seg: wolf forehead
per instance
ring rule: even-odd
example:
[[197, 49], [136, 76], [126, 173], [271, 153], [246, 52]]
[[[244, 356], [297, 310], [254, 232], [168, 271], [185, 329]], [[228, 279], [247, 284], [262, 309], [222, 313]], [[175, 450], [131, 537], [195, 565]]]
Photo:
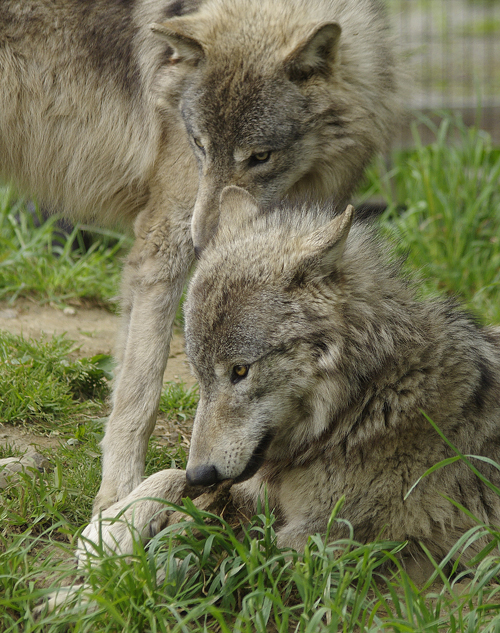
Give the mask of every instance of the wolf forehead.
[[[209, 134], [212, 139], [218, 139], [218, 144], [234, 146], [242, 143], [255, 146], [261, 144], [277, 149], [290, 145], [302, 132], [304, 117], [308, 110], [307, 100], [294, 85], [273, 74], [267, 76], [255, 69], [242, 67], [238, 69], [214, 66], [209, 72], [200, 73], [198, 81], [193, 76], [193, 81], [186, 90], [181, 103], [181, 112], [188, 131], [194, 135]], [[283, 118], [283, 111], [287, 111], [287, 116]]]
[[[206, 269], [206, 275], [198, 275], [192, 282], [185, 305], [186, 325], [186, 349], [188, 357], [196, 365], [217, 362], [239, 362], [244, 364], [251, 363], [293, 338], [293, 331], [302, 319], [299, 304], [291, 299], [273, 283], [265, 283], [264, 278], [256, 278], [244, 273], [240, 274], [229, 271], [224, 274], [219, 274], [214, 270]], [[290, 327], [292, 315], [294, 327]]]
[[[229, 221], [220, 226], [215, 241], [206, 248], [191, 282], [184, 307], [186, 318], [186, 346], [188, 355], [195, 363], [198, 356], [198, 349], [211, 350], [211, 356], [222, 360], [238, 360], [249, 362], [280, 346], [287, 344], [319, 329], [325, 317], [324, 306], [319, 307], [312, 296], [313, 284], [303, 288], [296, 276], [304, 258], [303, 241], [313, 228], [320, 228], [335, 214], [311, 207], [307, 215], [300, 206], [289, 209], [279, 208], [234, 226]], [[331, 283], [335, 283], [335, 272], [332, 271]]]

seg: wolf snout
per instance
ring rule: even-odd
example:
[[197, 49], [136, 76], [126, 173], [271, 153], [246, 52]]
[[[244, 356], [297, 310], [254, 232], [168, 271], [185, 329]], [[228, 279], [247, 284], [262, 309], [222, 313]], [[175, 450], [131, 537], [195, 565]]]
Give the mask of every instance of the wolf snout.
[[211, 465], [202, 465], [186, 469], [186, 477], [187, 483], [191, 486], [209, 486], [219, 482], [219, 474], [215, 466]]

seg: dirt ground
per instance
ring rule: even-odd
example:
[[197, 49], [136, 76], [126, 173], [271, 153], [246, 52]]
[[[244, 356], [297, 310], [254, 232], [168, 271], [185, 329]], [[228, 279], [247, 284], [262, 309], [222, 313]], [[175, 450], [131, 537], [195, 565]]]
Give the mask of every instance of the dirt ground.
[[[119, 317], [103, 309], [78, 307], [63, 310], [57, 307], [48, 305], [43, 306], [28, 300], [20, 300], [13, 306], [0, 302], [0, 329], [29, 338], [39, 339], [43, 334], [49, 336], [66, 333], [68, 339], [75, 341], [79, 357], [91, 357], [98, 354], [112, 354], [114, 342], [119, 324]], [[174, 333], [170, 348], [170, 353], [164, 381], [181, 381], [190, 387], [195, 381], [190, 372], [184, 351], [184, 340], [181, 328], [174, 328]], [[4, 425], [0, 422], [0, 445], [15, 446], [24, 451], [31, 444], [47, 448], [57, 446], [60, 441], [58, 437], [33, 435], [21, 428]], [[173, 430], [160, 419], [155, 434], [160, 439]]]

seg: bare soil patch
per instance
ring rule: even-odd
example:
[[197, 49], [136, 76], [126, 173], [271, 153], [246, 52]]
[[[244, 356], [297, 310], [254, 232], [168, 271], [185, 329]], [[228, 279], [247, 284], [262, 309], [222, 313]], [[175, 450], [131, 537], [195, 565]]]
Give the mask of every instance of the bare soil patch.
[[[64, 310], [52, 305], [43, 305], [21, 298], [13, 306], [0, 301], [0, 329], [28, 338], [38, 339], [44, 336], [60, 335], [65, 333], [68, 338], [75, 341], [76, 355], [80, 357], [92, 357], [98, 354], [112, 354], [119, 325], [119, 317], [102, 308], [79, 306]], [[190, 371], [184, 351], [184, 339], [181, 327], [175, 327], [172, 339], [168, 364], [164, 377], [165, 381], [181, 381], [190, 386], [196, 382]], [[58, 437], [34, 435], [25, 429], [2, 424], [0, 419], [0, 444], [13, 446], [24, 451], [30, 446], [38, 446], [44, 448], [54, 448], [62, 441]], [[170, 436], [172, 432], [177, 436], [178, 429], [173, 429], [171, 424], [166, 425], [160, 419], [155, 435]]]

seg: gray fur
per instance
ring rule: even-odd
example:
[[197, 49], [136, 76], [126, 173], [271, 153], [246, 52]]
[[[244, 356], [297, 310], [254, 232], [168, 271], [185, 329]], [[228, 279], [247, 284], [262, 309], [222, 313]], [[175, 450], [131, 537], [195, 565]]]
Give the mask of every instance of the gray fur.
[[[175, 309], [194, 256], [193, 244], [202, 250], [217, 227], [220, 193], [225, 185], [242, 185], [264, 204], [307, 190], [319, 199], [347, 199], [374, 153], [384, 147], [399, 111], [400, 93], [397, 65], [383, 12], [378, 0], [273, 0], [96, 0], [88, 3], [71, 0], [2, 0], [0, 7], [0, 175], [57, 210], [63, 210], [76, 219], [133, 229], [136, 241], [125, 265], [123, 287], [123, 316], [118, 347], [119, 372], [114, 391], [114, 405], [103, 443], [103, 481], [94, 509], [103, 509], [126, 495], [141, 482], [147, 440], [154, 426]], [[271, 152], [267, 161], [256, 160], [265, 152]]]
[[[486, 456], [500, 463], [500, 327], [484, 327], [450, 300], [419, 301], [412, 285], [401, 275], [388, 250], [365, 224], [350, 225], [349, 210], [332, 220], [330, 210], [308, 204], [297, 210], [286, 205], [271, 213], [261, 214], [255, 203], [253, 218], [248, 194], [234, 189], [222, 201], [220, 228], [215, 240], [206, 250], [193, 279], [185, 308], [187, 352], [201, 387], [187, 471], [188, 482], [201, 484], [208, 465], [216, 471], [218, 480], [246, 478], [249, 463], [260, 453], [260, 468], [254, 476], [233, 488], [233, 495], [252, 512], [264, 486], [278, 518], [278, 543], [303, 548], [309, 534], [325, 531], [331, 511], [342, 495], [346, 499], [340, 515], [352, 524], [355, 538], [365, 543], [381, 536], [393, 540], [409, 540], [410, 571], [418, 577], [428, 572], [419, 542], [439, 561], [475, 522], [445, 499], [443, 493], [462, 504], [485, 524], [500, 524], [500, 499], [460, 461], [424, 478], [405, 500], [410, 487], [434, 464], [454, 454], [422, 415], [423, 410], [463, 454]], [[473, 465], [498, 486], [500, 482], [498, 470], [475, 459]], [[245, 207], [240, 223], [226, 219], [238, 207]], [[233, 367], [248, 366], [248, 376], [238, 380]], [[485, 543], [481, 541], [471, 546], [465, 555], [469, 559]], [[346, 534], [341, 523], [331, 533], [332, 539]]]

